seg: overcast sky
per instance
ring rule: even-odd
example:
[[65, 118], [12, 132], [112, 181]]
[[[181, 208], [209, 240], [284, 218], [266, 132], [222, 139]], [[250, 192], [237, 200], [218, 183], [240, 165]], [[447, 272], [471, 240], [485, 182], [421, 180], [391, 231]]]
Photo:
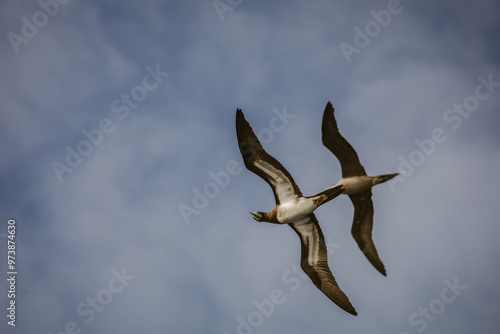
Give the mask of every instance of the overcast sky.
[[[415, 0], [341, 1], [122, 1], [8, 1], [0, 3], [0, 150], [0, 255], [1, 333], [381, 333], [497, 333], [500, 323], [499, 215], [500, 121], [500, 6], [496, 0], [471, 2]], [[305, 195], [312, 195], [337, 182], [342, 175], [338, 161], [321, 143], [321, 116], [328, 100], [334, 105], [340, 131], [356, 149], [367, 172], [372, 175], [407, 170], [401, 177], [373, 189], [375, 209], [373, 239], [389, 275], [383, 278], [365, 259], [350, 234], [353, 206], [344, 195], [315, 211], [329, 247], [329, 264], [336, 279], [360, 315], [354, 317], [331, 303], [296, 267], [300, 261], [300, 241], [290, 227], [255, 222], [247, 211], [270, 211], [274, 205], [272, 190], [262, 179], [244, 168], [237, 145], [234, 122], [236, 108], [241, 108], [266, 149], [287, 168]], [[9, 217], [16, 220], [16, 298], [8, 298], [7, 229]], [[16, 302], [16, 328], [7, 324], [10, 299]]]

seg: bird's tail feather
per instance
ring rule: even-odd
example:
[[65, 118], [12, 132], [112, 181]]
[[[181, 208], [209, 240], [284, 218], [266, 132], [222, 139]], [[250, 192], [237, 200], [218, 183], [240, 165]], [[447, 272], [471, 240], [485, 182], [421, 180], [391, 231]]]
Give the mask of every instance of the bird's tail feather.
[[404, 171], [402, 172], [395, 173], [389, 174], [379, 175], [377, 184], [383, 183], [388, 181], [397, 176], [403, 173], [404, 173]]
[[319, 204], [323, 204], [335, 198], [339, 195], [343, 193], [344, 189], [341, 184], [340, 186], [336, 186], [328, 188], [321, 192], [313, 196], [309, 196], [312, 198], [321, 197], [323, 197], [321, 203]]

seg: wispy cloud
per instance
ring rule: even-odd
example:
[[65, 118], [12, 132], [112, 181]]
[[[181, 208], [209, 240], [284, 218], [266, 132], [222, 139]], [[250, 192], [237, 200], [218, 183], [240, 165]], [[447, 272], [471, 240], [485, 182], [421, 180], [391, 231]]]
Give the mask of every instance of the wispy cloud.
[[[499, 164], [498, 108], [500, 101], [496, 86], [500, 71], [497, 46], [498, 3], [484, 0], [475, 3], [400, 1], [401, 11], [388, 19], [389, 2], [278, 2], [221, 1], [235, 10], [225, 12], [222, 23], [212, 1], [197, 1], [189, 4], [160, 1], [91, 2], [46, 0], [53, 17], [38, 3], [5, 2], [0, 5], [0, 56], [0, 87], [1, 211], [18, 222], [19, 269], [16, 332], [60, 332], [72, 321], [88, 332], [134, 332], [233, 333], [238, 331], [238, 316], [255, 332], [285, 331], [290, 333], [323, 332], [339, 327], [352, 332], [466, 333], [478, 329], [483, 333], [496, 333], [499, 323], [495, 311], [497, 289], [498, 219], [497, 190], [500, 184], [493, 167]], [[316, 212], [325, 237], [330, 235], [329, 264], [361, 315], [354, 320], [345, 316], [307, 280], [301, 280], [301, 288], [294, 290], [281, 278], [294, 264], [299, 265], [301, 243], [290, 228], [254, 222], [246, 211], [271, 209], [275, 204], [268, 185], [243, 167], [233, 124], [235, 108], [243, 108], [268, 151], [285, 165], [305, 194], [334, 184], [341, 176], [338, 160], [320, 143], [321, 114], [328, 99], [335, 104], [340, 131], [356, 149], [368, 173], [375, 174], [398, 168], [400, 155], [416, 169], [390, 192], [388, 187], [374, 188], [375, 211], [373, 237], [388, 271], [388, 278], [378, 277], [350, 235], [354, 207], [346, 196], [341, 196]], [[50, 163], [56, 161], [66, 164], [67, 145], [82, 157], [82, 162], [59, 182]], [[104, 305], [112, 295], [112, 301], [88, 325], [75, 309], [89, 297]], [[120, 273], [122, 267], [135, 279], [119, 294], [108, 294], [113, 269]], [[15, 51], [7, 35], [11, 32], [23, 37], [23, 16], [39, 30]], [[215, 192], [213, 184], [219, 187], [218, 195], [202, 210], [193, 206], [193, 188]], [[201, 212], [189, 217], [194, 223], [186, 224], [178, 209], [181, 202]], [[340, 46], [343, 41], [361, 50], [348, 64]], [[452, 293], [445, 280], [453, 286], [455, 277], [468, 288], [451, 303]], [[272, 109], [296, 115], [283, 130]], [[355, 45], [356, 26], [371, 39], [364, 49]], [[171, 73], [160, 82], [144, 78], [160, 64], [158, 71]], [[110, 119], [115, 128], [105, 135], [103, 120]], [[6, 229], [0, 228], [0, 248], [4, 250]], [[0, 285], [1, 299], [6, 302], [6, 279]], [[0, 323], [0, 332], [12, 333], [5, 320]], [[86, 148], [82, 141], [92, 144], [92, 153], [83, 157]], [[224, 181], [222, 170], [232, 176], [229, 183]], [[407, 321], [415, 311], [416, 327]], [[493, 90], [476, 87], [486, 81]], [[7, 261], [0, 261], [0, 268], [5, 274]]]

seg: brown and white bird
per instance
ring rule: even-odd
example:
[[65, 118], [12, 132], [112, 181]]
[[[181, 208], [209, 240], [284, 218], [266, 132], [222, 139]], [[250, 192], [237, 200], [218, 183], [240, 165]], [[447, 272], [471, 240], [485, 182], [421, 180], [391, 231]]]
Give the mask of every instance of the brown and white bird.
[[344, 189], [344, 194], [349, 196], [354, 206], [354, 214], [351, 232], [359, 247], [371, 264], [382, 274], [386, 277], [386, 271], [384, 265], [380, 259], [372, 239], [373, 218], [374, 212], [371, 188], [376, 185], [388, 181], [403, 172], [373, 176], [368, 176], [360, 162], [357, 153], [345, 138], [340, 134], [334, 114], [334, 108], [329, 101], [325, 108], [322, 121], [322, 142], [336, 157], [340, 161], [342, 172], [342, 178], [333, 188], [341, 185]]
[[304, 197], [288, 171], [274, 158], [265, 151], [240, 109], [236, 110], [236, 129], [239, 147], [246, 167], [266, 181], [271, 187], [274, 193], [276, 205], [271, 212], [250, 212], [256, 221], [280, 224], [287, 224], [298, 234], [301, 244], [301, 267], [317, 287], [332, 301], [350, 314], [357, 315], [356, 311], [345, 294], [339, 287], [329, 268], [327, 260], [327, 250], [323, 234], [313, 211], [319, 206], [331, 200], [343, 192], [342, 186], [332, 187], [313, 196]]

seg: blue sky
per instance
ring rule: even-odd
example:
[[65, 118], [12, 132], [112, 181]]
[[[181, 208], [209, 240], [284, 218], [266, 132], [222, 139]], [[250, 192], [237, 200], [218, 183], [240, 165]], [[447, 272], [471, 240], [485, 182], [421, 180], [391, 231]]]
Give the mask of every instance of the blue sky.
[[[1, 62], [0, 180], [1, 184], [0, 269], [7, 277], [7, 224], [12, 216], [16, 222], [16, 329], [7, 324], [8, 285], [5, 279], [0, 282], [0, 299], [4, 309], [0, 329], [1, 333], [138, 333], [412, 333], [496, 333], [499, 326], [500, 293], [498, 201], [500, 154], [499, 143], [500, 69], [498, 35], [500, 31], [499, 6], [495, 0], [470, 3], [419, 0], [385, 1], [219, 1], [90, 1], [43, 0], [39, 2], [4, 1], [0, 4]], [[333, 102], [341, 132], [355, 148], [370, 175], [406, 170], [396, 181], [373, 188], [375, 211], [373, 238], [389, 275], [383, 278], [364, 257], [350, 235], [353, 207], [345, 195], [319, 208], [316, 213], [329, 247], [329, 264], [338, 283], [360, 314], [355, 318], [333, 305], [297, 268], [300, 255], [299, 239], [289, 227], [254, 222], [248, 211], [266, 211], [275, 206], [271, 190], [264, 181], [244, 168], [237, 146], [234, 124], [235, 110], [240, 107], [268, 151], [288, 169], [305, 195], [312, 195], [337, 182], [341, 174], [337, 159], [321, 144], [321, 117], [327, 101]]]

